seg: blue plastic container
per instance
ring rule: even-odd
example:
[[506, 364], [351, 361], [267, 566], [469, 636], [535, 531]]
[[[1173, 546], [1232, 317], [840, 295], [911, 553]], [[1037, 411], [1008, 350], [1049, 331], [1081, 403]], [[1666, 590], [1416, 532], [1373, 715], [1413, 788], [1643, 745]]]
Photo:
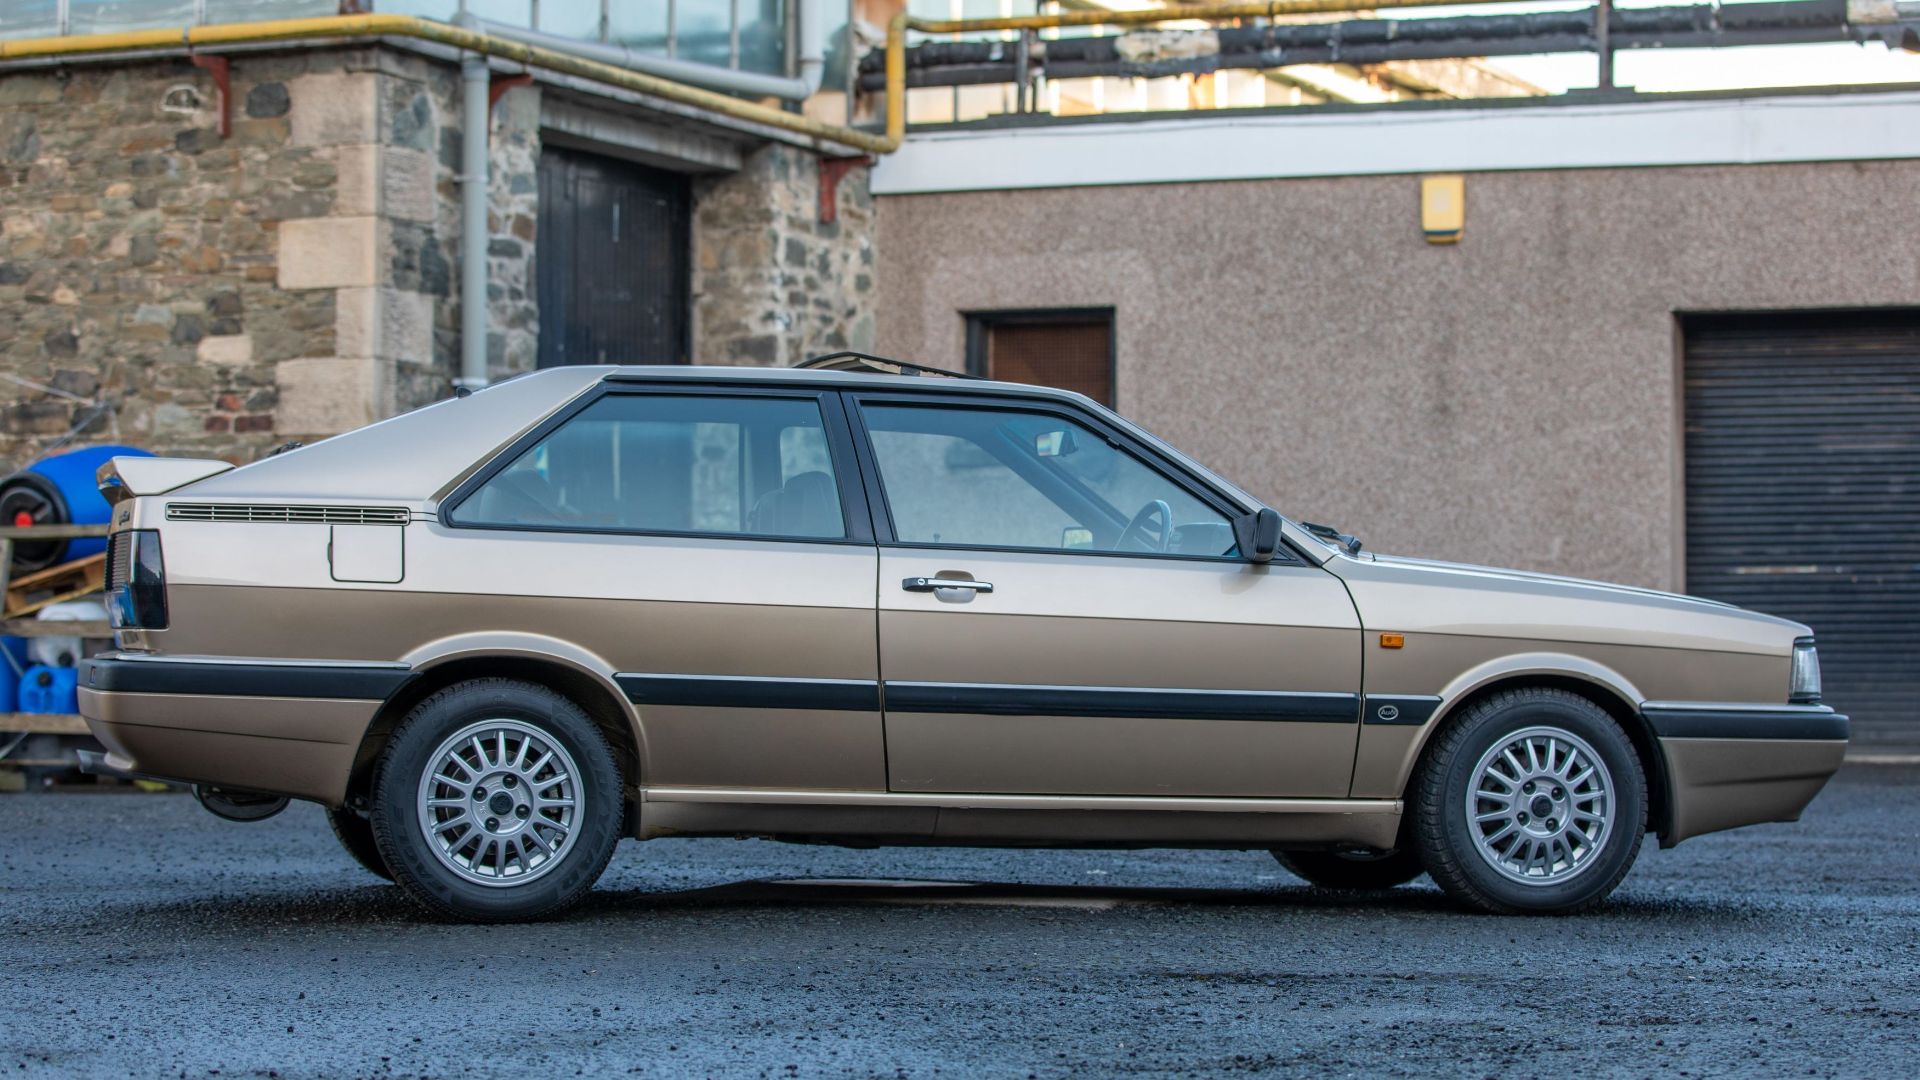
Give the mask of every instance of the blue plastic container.
[[27, 658], [27, 639], [19, 637], [2, 637], [0, 641], [0, 669], [0, 712], [18, 712], [18, 691], [21, 675], [29, 665]]
[[[112, 445], [86, 448], [48, 457], [0, 481], [0, 523], [14, 526], [64, 524], [104, 524], [110, 520], [110, 507], [98, 491], [96, 475], [101, 465], [115, 456], [152, 456], [150, 452], [132, 447]], [[99, 537], [15, 543], [13, 563], [15, 573], [25, 573], [92, 555], [105, 550], [105, 540]]]
[[32, 665], [23, 673], [18, 691], [18, 711], [25, 713], [48, 714], [71, 714], [77, 712], [77, 668]]

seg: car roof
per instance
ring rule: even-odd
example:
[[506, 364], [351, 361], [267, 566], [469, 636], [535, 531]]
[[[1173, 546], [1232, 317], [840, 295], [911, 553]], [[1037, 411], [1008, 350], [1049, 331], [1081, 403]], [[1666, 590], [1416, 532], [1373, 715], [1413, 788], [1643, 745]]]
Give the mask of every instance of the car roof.
[[617, 382], [673, 380], [694, 381], [736, 381], [768, 384], [811, 385], [865, 389], [944, 393], [1013, 395], [1096, 404], [1082, 394], [1050, 387], [961, 376], [947, 378], [936, 375], [810, 368], [749, 367], [714, 365], [612, 365], [586, 369], [601, 372], [603, 380]]
[[448, 399], [187, 485], [195, 497], [258, 500], [374, 500], [419, 506], [572, 400], [604, 383], [678, 382], [808, 386], [848, 389], [981, 392], [1095, 404], [1077, 393], [1023, 384], [845, 371], [721, 366], [600, 366], [551, 367], [504, 379], [471, 394]]

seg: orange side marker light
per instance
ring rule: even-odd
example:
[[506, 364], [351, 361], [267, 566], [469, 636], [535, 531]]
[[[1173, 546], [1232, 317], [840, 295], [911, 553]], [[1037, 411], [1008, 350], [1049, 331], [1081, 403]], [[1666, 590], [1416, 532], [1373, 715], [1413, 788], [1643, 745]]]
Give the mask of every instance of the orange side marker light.
[[1404, 635], [1400, 633], [1381, 633], [1379, 637], [1380, 647], [1387, 649], [1398, 649], [1404, 647], [1405, 641]]

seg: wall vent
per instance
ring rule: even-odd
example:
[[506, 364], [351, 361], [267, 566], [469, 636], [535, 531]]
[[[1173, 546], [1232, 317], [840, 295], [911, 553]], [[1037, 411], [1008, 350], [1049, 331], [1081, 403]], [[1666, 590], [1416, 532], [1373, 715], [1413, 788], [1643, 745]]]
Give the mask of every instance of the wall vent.
[[409, 512], [405, 508], [306, 505], [167, 503], [166, 518], [171, 521], [232, 522], [356, 525], [405, 525], [409, 520]]

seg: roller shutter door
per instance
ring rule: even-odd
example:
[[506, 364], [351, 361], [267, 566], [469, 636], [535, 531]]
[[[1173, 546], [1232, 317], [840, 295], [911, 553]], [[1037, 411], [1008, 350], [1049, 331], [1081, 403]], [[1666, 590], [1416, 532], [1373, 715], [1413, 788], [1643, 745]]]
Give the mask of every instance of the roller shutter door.
[[1854, 717], [1856, 745], [1920, 744], [1920, 478], [1920, 312], [1880, 312], [1696, 317], [1685, 324], [1684, 379], [1687, 591], [1804, 622], [1814, 628], [1822, 657], [1826, 701]]

